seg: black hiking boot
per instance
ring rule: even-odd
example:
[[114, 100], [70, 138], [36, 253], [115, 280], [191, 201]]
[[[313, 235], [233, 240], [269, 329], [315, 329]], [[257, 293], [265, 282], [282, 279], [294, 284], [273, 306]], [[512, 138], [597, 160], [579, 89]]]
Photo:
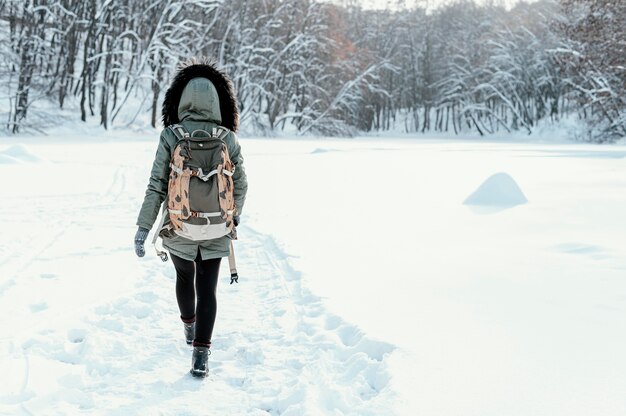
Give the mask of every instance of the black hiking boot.
[[195, 335], [195, 322], [190, 322], [192, 323], [184, 323], [184, 330], [186, 342], [188, 345], [192, 345]]
[[192, 360], [192, 367], [190, 372], [194, 377], [201, 378], [207, 377], [209, 373], [208, 364], [208, 357], [210, 354], [210, 348], [203, 346], [195, 346], [193, 351]]

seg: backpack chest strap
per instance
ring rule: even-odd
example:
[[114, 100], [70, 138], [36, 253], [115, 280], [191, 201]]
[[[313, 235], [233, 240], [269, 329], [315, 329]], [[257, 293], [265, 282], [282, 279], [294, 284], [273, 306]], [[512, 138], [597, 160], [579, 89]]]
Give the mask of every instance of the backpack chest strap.
[[[222, 217], [223, 214], [220, 212], [201, 212], [191, 211], [190, 213], [190, 217], [201, 218], [205, 218], [207, 219], [213, 217]], [[182, 210], [178, 210], [168, 209], [168, 212], [173, 214], [182, 215]], [[234, 213], [233, 209], [226, 212], [228, 215], [232, 215]]]
[[[220, 169], [215, 169], [205, 174], [202, 168], [188, 167], [190, 171], [190, 176], [194, 177], [194, 176], [206, 182], [214, 175], [220, 173]], [[184, 170], [172, 163], [170, 163], [170, 168], [175, 172], [180, 175], [184, 175]], [[221, 171], [224, 175], [230, 176], [232, 177], [234, 173], [234, 166], [232, 171], [227, 170], [222, 168]]]

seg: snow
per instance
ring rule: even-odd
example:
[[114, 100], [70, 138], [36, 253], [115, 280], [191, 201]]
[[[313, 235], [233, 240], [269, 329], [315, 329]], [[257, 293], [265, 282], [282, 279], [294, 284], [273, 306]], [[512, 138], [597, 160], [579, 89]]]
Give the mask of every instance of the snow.
[[504, 172], [500, 172], [491, 176], [482, 183], [463, 203], [467, 205], [487, 207], [509, 208], [518, 205], [524, 204], [528, 202], [524, 194], [515, 180], [508, 174]]
[[18, 144], [19, 145], [14, 145], [0, 152], [0, 164], [10, 164], [31, 163], [42, 162], [43, 160], [28, 150], [26, 146]]
[[[0, 359], [0, 414], [91, 414], [410, 415], [622, 415], [626, 410], [626, 357], [626, 245], [623, 237], [626, 230], [626, 147], [573, 144], [519, 143], [399, 138], [319, 139], [241, 139], [251, 186], [236, 247], [241, 283], [230, 286], [224, 261], [209, 380], [201, 381], [189, 377], [190, 349], [185, 343], [174, 296], [174, 273], [171, 262], [162, 263], [149, 246], [145, 258], [137, 260], [132, 249], [135, 219], [142, 199], [158, 135], [117, 131], [104, 137], [74, 137], [66, 133], [42, 138], [3, 138], [0, 153], [19, 162], [0, 164], [5, 200], [0, 210]], [[475, 190], [481, 202], [509, 208], [525, 193], [532, 202], [481, 216], [462, 203]], [[480, 188], [496, 171], [500, 174]]]

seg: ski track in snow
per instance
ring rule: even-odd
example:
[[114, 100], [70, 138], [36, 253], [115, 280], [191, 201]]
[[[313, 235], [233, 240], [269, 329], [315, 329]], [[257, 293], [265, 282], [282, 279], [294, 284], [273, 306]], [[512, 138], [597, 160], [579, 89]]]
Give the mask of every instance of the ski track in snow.
[[[395, 349], [392, 345], [367, 338], [358, 328], [327, 312], [321, 301], [302, 286], [300, 276], [271, 238], [243, 225], [236, 245], [241, 284], [228, 285], [227, 261], [223, 262], [218, 297], [218, 315], [214, 334], [209, 379], [197, 381], [188, 374], [192, 349], [185, 344], [174, 293], [175, 274], [171, 261], [163, 265], [147, 243], [146, 258], [136, 261], [132, 248], [133, 225], [147, 172], [134, 167], [109, 164], [99, 167], [110, 171], [110, 183], [95, 193], [26, 198], [22, 215], [33, 224], [13, 242], [4, 242], [0, 248], [8, 256], [1, 261], [0, 300], [1, 309], [0, 367], [4, 369], [0, 389], [0, 414], [31, 415], [88, 413], [113, 415], [154, 414], [192, 415], [197, 414], [295, 415], [311, 414], [368, 415], [393, 413], [388, 406], [394, 394], [389, 385], [390, 378], [384, 358]], [[17, 210], [10, 204], [0, 208], [1, 225], [10, 226], [9, 219]]]

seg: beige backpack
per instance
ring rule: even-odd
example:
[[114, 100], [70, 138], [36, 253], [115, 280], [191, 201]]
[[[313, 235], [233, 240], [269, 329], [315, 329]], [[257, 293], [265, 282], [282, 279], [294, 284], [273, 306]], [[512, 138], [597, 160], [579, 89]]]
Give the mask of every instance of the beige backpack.
[[[178, 138], [171, 157], [167, 200], [163, 207], [160, 224], [154, 239], [155, 244], [157, 235], [163, 237], [181, 236], [194, 241], [210, 240], [229, 235], [236, 240], [233, 218], [236, 212], [233, 177], [235, 167], [230, 159], [225, 139], [229, 131], [222, 127], [213, 128], [210, 133], [204, 130], [195, 130], [190, 134], [181, 124], [175, 124], [168, 127]], [[166, 212], [171, 222], [164, 226]], [[157, 253], [163, 258], [167, 254], [157, 249]]]

